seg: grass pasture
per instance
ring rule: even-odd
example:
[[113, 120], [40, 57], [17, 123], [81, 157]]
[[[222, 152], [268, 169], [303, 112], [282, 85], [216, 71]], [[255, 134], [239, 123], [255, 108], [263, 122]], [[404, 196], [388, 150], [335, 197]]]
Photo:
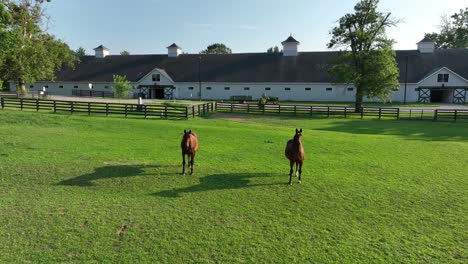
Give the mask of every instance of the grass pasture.
[[[235, 116], [224, 119], [215, 117], [182, 121], [151, 120], [24, 112], [5, 110], [0, 113], [0, 262], [106, 262], [135, 263], [139, 262], [182, 263], [306, 263], [314, 262], [359, 263], [466, 263], [468, 256], [468, 123], [357, 120], [353, 119], [293, 119]], [[286, 141], [291, 138], [296, 127], [304, 129], [304, 143], [306, 154], [302, 185], [287, 186], [288, 163], [283, 153]], [[194, 176], [181, 176], [179, 143], [184, 129], [194, 129], [201, 141]], [[124, 223], [129, 228], [120, 239], [116, 237], [116, 232]]]

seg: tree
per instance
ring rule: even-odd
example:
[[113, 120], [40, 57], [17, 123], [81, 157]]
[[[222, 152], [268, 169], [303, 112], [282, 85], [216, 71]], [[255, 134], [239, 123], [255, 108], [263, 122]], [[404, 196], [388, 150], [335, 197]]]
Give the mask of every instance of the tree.
[[232, 50], [225, 45], [220, 43], [217, 43], [210, 45], [204, 50], [199, 53], [203, 54], [231, 54], [232, 52]]
[[113, 75], [114, 88], [113, 91], [115, 94], [117, 98], [122, 98], [127, 97], [131, 88], [130, 82], [128, 81], [126, 76], [118, 75]]
[[74, 50], [74, 55], [79, 58], [86, 56], [86, 50], [82, 47], [80, 46], [75, 52]]
[[453, 15], [449, 17], [444, 15], [442, 18], [442, 22], [440, 26], [441, 30], [440, 33], [427, 33], [426, 36], [433, 40], [435, 43], [436, 48], [444, 49], [453, 48], [468, 48], [468, 6], [465, 10], [461, 9], [460, 12]]
[[120, 52], [120, 55], [125, 56], [126, 56], [130, 55], [130, 52], [125, 50], [124, 50]]
[[267, 53], [280, 53], [283, 51], [279, 49], [278, 46], [274, 46], [276, 47], [270, 47], [267, 51]]
[[9, 48], [3, 62], [0, 66], [0, 79], [9, 80], [18, 80], [18, 85], [22, 93], [26, 92], [25, 82], [32, 83], [38, 80], [55, 80], [55, 72], [61, 69], [65, 65], [73, 67], [78, 60], [70, 51], [69, 46], [60, 40], [46, 33], [41, 27], [42, 24], [47, 17], [43, 11], [42, 4], [49, 0], [0, 0], [12, 18], [11, 23], [7, 28], [7, 32]]
[[[11, 16], [2, 2], [0, 2], [0, 65], [4, 65], [6, 56], [9, 52], [10, 47], [11, 37], [8, 31], [7, 32], [7, 27], [11, 24], [11, 20], [12, 20]], [[0, 90], [3, 90], [3, 80], [1, 74], [0, 77]]]
[[399, 22], [391, 18], [390, 12], [386, 14], [377, 11], [379, 0], [361, 0], [354, 8], [355, 13], [347, 14], [339, 20], [339, 26], [335, 27], [330, 33], [332, 37], [327, 48], [343, 48], [329, 68], [330, 72], [335, 76], [335, 83], [342, 83], [353, 84], [356, 89], [355, 103], [356, 111], [360, 110], [364, 97], [377, 98], [384, 100], [388, 100], [393, 92], [399, 88], [399, 70], [395, 59], [396, 55], [392, 47], [394, 42], [393, 40], [387, 38], [385, 32], [388, 27], [394, 26]]

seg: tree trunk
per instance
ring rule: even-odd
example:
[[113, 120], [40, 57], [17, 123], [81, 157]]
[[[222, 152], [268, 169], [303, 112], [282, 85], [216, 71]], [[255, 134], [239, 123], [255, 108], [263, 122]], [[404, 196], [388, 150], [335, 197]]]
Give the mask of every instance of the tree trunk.
[[27, 91], [26, 90], [26, 85], [24, 81], [25, 80], [19, 79], [18, 80], [18, 84], [19, 88], [20, 88], [18, 92], [21, 97], [25, 96]]
[[356, 87], [357, 90], [355, 100], [355, 111], [356, 113], [360, 113], [362, 110], [363, 98], [364, 96], [361, 89], [358, 87]]

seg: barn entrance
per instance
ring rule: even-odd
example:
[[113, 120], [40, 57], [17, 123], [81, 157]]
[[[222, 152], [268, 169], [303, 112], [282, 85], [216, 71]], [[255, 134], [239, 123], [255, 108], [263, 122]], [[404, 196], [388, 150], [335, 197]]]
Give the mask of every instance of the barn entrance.
[[430, 98], [431, 103], [452, 103], [450, 99], [452, 94], [453, 94], [453, 90], [445, 89], [431, 89]]
[[174, 86], [166, 85], [167, 86], [157, 85], [140, 85], [138, 88], [140, 89], [139, 96], [143, 98], [144, 99], [173, 99], [174, 95], [173, 92], [175, 88]]

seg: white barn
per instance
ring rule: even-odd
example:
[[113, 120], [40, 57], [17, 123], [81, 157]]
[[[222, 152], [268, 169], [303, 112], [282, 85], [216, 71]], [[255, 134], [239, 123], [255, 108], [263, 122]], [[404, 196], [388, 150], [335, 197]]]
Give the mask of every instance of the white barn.
[[[27, 85], [31, 91], [43, 90], [44, 86], [49, 94], [69, 96], [76, 94], [89, 92], [89, 83], [92, 91], [112, 92], [114, 74], [125, 75], [134, 87], [132, 97], [142, 96], [146, 98], [165, 99], [188, 99], [225, 100], [233, 96], [245, 95], [257, 99], [264, 95], [277, 97], [282, 101], [354, 101], [355, 88], [349, 85], [341, 85], [333, 84], [333, 79], [324, 66], [332, 61], [337, 52], [299, 52], [299, 43], [291, 36], [282, 42], [284, 52], [279, 54], [263, 53], [251, 53], [216, 55], [183, 54], [181, 48], [175, 44], [169, 45], [167, 54], [153, 55], [110, 55], [110, 50], [102, 45], [95, 49], [95, 56], [86, 56], [81, 58], [82, 62], [73, 69], [66, 68], [59, 72], [55, 81], [43, 81]], [[400, 74], [400, 90], [393, 93], [393, 101], [463, 103], [468, 102], [468, 49], [458, 49], [436, 50], [432, 40], [426, 38], [417, 44], [417, 49], [396, 51]], [[13, 92], [16, 86], [12, 84], [10, 88]]]

